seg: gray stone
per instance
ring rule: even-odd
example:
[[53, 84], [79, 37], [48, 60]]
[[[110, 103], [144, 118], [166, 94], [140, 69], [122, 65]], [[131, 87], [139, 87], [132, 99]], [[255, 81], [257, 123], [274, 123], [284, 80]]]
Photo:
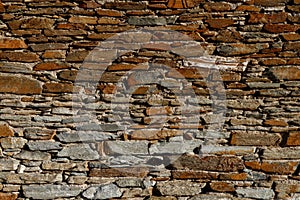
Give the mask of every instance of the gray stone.
[[239, 197], [253, 198], [258, 199], [273, 199], [275, 195], [274, 191], [272, 189], [268, 188], [244, 188], [240, 187], [236, 189], [236, 191]]
[[170, 181], [166, 182], [158, 182], [157, 185], [157, 190], [162, 194], [160, 195], [169, 196], [167, 195], [174, 196], [188, 196], [195, 195], [201, 193], [201, 188], [204, 188], [206, 184], [204, 183], [199, 183], [187, 181]]
[[286, 159], [300, 159], [300, 148], [268, 148], [263, 151], [263, 153], [262, 157], [265, 159], [275, 160]]
[[38, 173], [22, 173], [18, 174], [13, 173], [6, 175], [6, 182], [12, 184], [34, 184], [51, 183], [55, 183], [62, 182], [63, 180], [63, 178], [62, 173], [57, 173], [59, 174], [53, 173], [48, 173], [44, 174]]
[[166, 25], [167, 23], [167, 19], [162, 17], [142, 17], [130, 16], [128, 20], [128, 23], [132, 25], [144, 26], [151, 25]]
[[24, 160], [34, 160], [36, 161], [43, 160], [41, 161], [45, 160], [49, 160], [51, 159], [51, 155], [49, 153], [37, 151], [32, 151], [22, 150], [21, 153], [18, 154], [14, 157], [16, 158]]
[[79, 131], [75, 133], [70, 133], [64, 132], [57, 134], [59, 141], [67, 143], [82, 142], [89, 142], [102, 141], [109, 140], [115, 137], [113, 135], [109, 133], [102, 133], [90, 131], [84, 131], [79, 132]]
[[233, 154], [234, 155], [245, 155], [249, 154], [254, 153], [256, 148], [254, 147], [236, 146], [226, 146], [208, 145], [202, 145], [200, 151], [202, 152], [200, 153], [206, 154], [227, 155]]
[[77, 127], [79, 131], [97, 131], [110, 132], [114, 132], [123, 130], [124, 129], [116, 124], [86, 124], [88, 125], [84, 125]]
[[116, 181], [116, 184], [120, 187], [143, 187], [143, 181], [141, 179], [133, 178], [127, 178], [125, 179], [120, 179]]
[[250, 82], [246, 84], [252, 89], [259, 89], [274, 88], [278, 88], [280, 87], [280, 83], [272, 83], [256, 82]]
[[17, 169], [20, 162], [17, 160], [10, 158], [1, 158], [0, 161], [0, 171], [10, 171], [15, 170]]
[[194, 152], [194, 149], [200, 147], [202, 143], [202, 141], [198, 140], [190, 140], [192, 141], [173, 142], [164, 142], [153, 144], [149, 149], [150, 154], [177, 154], [190, 153]]
[[122, 192], [120, 190], [116, 185], [112, 184], [107, 184], [109, 185], [105, 185], [97, 187], [91, 187], [86, 190], [83, 194], [83, 197], [90, 199], [104, 199], [117, 198], [122, 196]]
[[104, 150], [106, 154], [111, 155], [119, 154], [120, 155], [140, 155], [138, 154], [144, 155], [148, 155], [148, 146], [149, 142], [145, 141], [108, 141], [104, 142]]
[[29, 149], [34, 151], [37, 150], [43, 151], [52, 150], [57, 150], [62, 149], [61, 144], [62, 143], [50, 141], [31, 141], [26, 145], [30, 148]]
[[32, 72], [30, 67], [26, 64], [14, 63], [4, 63], [2, 64], [1, 62], [0, 67], [0, 71], [2, 72], [19, 73], [28, 73]]
[[74, 197], [80, 194], [82, 190], [83, 189], [79, 186], [56, 185], [50, 185], [50, 184], [48, 185], [26, 185], [21, 188], [23, 188], [24, 196], [28, 198], [39, 199], [50, 199], [68, 197]]
[[97, 151], [91, 148], [91, 146], [87, 144], [73, 144], [63, 148], [57, 155], [60, 157], [68, 157], [72, 159], [87, 160], [94, 160], [99, 159], [99, 155]]
[[62, 118], [63, 117], [53, 116], [36, 116], [32, 118], [35, 120], [33, 121], [41, 122], [52, 123], [61, 122]]
[[235, 198], [228, 194], [198, 194], [200, 195], [196, 195], [189, 199], [190, 200], [239, 200]]
[[259, 100], [249, 99], [246, 99], [242, 100], [231, 100], [227, 101], [227, 105], [229, 108], [245, 110], [256, 110], [261, 104]]
[[22, 147], [26, 144], [27, 140], [22, 138], [14, 137], [6, 137], [8, 138], [4, 138], [0, 139], [0, 141], [2, 148], [7, 149], [13, 149], [20, 148], [18, 149], [24, 148]]

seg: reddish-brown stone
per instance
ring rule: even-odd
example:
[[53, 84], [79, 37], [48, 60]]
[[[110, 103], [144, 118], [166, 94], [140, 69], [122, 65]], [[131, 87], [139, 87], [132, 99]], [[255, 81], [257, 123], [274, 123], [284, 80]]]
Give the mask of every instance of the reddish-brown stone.
[[199, 179], [203, 180], [207, 179], [209, 180], [213, 180], [217, 179], [218, 175], [217, 173], [213, 172], [198, 171], [190, 170], [174, 170], [173, 169], [172, 174], [173, 179]]
[[239, 181], [243, 181], [247, 179], [248, 175], [247, 173], [228, 173], [224, 174], [220, 174], [219, 179], [222, 180], [228, 180]]
[[201, 69], [191, 68], [187, 68], [185, 69], [181, 69], [171, 70], [167, 73], [167, 77], [187, 79], [196, 79], [203, 78], [202, 72], [207, 71], [207, 70], [204, 69], [203, 71]]
[[264, 30], [271, 33], [278, 33], [293, 32], [297, 31], [300, 27], [299, 25], [282, 24], [267, 24], [264, 26]]
[[295, 67], [284, 66], [282, 67], [275, 67], [271, 69], [271, 71], [275, 77], [281, 80], [300, 80], [300, 68], [295, 66]]
[[281, 13], [273, 14], [255, 13], [251, 13], [249, 18], [248, 23], [258, 24], [265, 23], [263, 24], [272, 23], [281, 23], [285, 22], [288, 16], [288, 13], [284, 12], [279, 12]]
[[287, 140], [286, 145], [289, 146], [300, 146], [300, 132], [298, 131], [293, 131], [295, 132], [290, 132], [288, 137]]
[[231, 8], [230, 4], [221, 2], [216, 2], [214, 3], [207, 3], [204, 5], [204, 9], [210, 12], [219, 12], [230, 11], [231, 9]]
[[178, 9], [187, 8], [191, 8], [195, 6], [200, 3], [201, 0], [168, 0], [168, 2], [167, 7], [169, 8]]
[[3, 38], [5, 39], [0, 39], [0, 49], [22, 49], [27, 48], [27, 46], [23, 40], [15, 39]]
[[69, 22], [74, 23], [90, 24], [97, 24], [97, 17], [93, 17], [81, 16], [73, 16], [69, 18]]
[[242, 5], [238, 6], [236, 10], [238, 11], [253, 12], [258, 12], [262, 9], [260, 8], [255, 6], [249, 5]]
[[279, 126], [283, 127], [288, 126], [288, 123], [283, 120], [265, 120], [264, 123], [264, 125], [269, 126]]
[[0, 52], [0, 60], [5, 60], [17, 62], [25, 62], [27, 63], [36, 62], [40, 60], [37, 54], [28, 52]]
[[274, 58], [270, 59], [266, 59], [261, 62], [261, 64], [268, 66], [271, 66], [282, 65], [286, 64], [286, 60], [277, 58]]
[[101, 92], [101, 93], [106, 94], [113, 94], [115, 93], [117, 88], [116, 87], [115, 85], [99, 85], [98, 88]]
[[42, 90], [41, 85], [37, 80], [29, 78], [22, 76], [23, 77], [15, 76], [7, 76], [1, 75], [0, 78], [0, 93], [5, 93], [24, 94], [40, 94]]
[[72, 93], [73, 91], [73, 86], [72, 84], [64, 83], [53, 83], [49, 82], [51, 83], [45, 83], [43, 86], [43, 92], [58, 93]]
[[252, 145], [259, 146], [272, 146], [277, 145], [279, 144], [281, 140], [281, 136], [278, 134], [267, 133], [251, 132], [234, 132], [232, 135], [230, 144], [231, 143], [232, 145], [247, 146], [254, 146]]
[[288, 0], [271, 0], [273, 1], [267, 0], [254, 0], [254, 4], [256, 5], [268, 7], [283, 5], [287, 4], [290, 1]]
[[66, 69], [71, 67], [66, 63], [59, 63], [51, 62], [47, 62], [45, 63], [41, 63], [37, 64], [34, 68], [35, 71], [40, 71], [42, 70], [49, 71], [62, 69]]
[[219, 29], [224, 28], [230, 26], [234, 24], [234, 20], [230, 19], [225, 19], [221, 18], [223, 19], [209, 19], [205, 21], [209, 24], [209, 26], [212, 28]]
[[148, 172], [149, 172], [148, 168], [136, 167], [137, 168], [132, 167], [134, 168], [112, 168], [96, 169], [98, 168], [91, 169], [90, 173], [89, 174], [90, 177], [138, 177], [142, 178], [146, 176], [147, 176]]
[[0, 127], [0, 137], [7, 137], [14, 136], [14, 131], [10, 128], [9, 127], [7, 124], [1, 124]]
[[235, 191], [234, 184], [225, 182], [212, 182], [210, 183], [210, 187], [213, 191], [220, 192], [233, 192]]
[[257, 161], [245, 161], [245, 163], [244, 163], [246, 167], [254, 170], [260, 170], [261, 168], [261, 163]]
[[270, 161], [264, 161], [261, 166], [261, 170], [268, 173], [273, 173], [283, 175], [293, 174], [295, 171], [298, 164], [298, 162], [292, 162]]
[[111, 9], [124, 10], [144, 10], [148, 7], [147, 6], [144, 2], [106, 2], [103, 7], [107, 9]]
[[5, 193], [1, 192], [0, 195], [0, 199], [3, 200], [16, 200], [18, 196], [17, 194]]
[[96, 11], [98, 15], [102, 16], [115, 17], [121, 17], [122, 15], [123, 14], [119, 11], [106, 9], [100, 9]]

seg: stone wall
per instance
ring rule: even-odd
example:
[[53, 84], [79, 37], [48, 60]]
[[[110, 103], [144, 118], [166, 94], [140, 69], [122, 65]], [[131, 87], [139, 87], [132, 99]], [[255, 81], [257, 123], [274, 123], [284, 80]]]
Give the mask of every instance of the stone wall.
[[0, 0], [0, 200], [31, 199], [190, 199], [230, 200], [255, 199], [300, 199], [300, 51], [300, 0], [161, 0], [127, 1], [75, 0]]

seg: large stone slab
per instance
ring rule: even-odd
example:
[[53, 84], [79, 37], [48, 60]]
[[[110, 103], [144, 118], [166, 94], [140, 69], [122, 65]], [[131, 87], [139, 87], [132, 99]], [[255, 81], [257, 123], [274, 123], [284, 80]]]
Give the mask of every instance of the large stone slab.
[[10, 76], [0, 75], [0, 93], [5, 93], [24, 94], [39, 94], [42, 92], [42, 88], [40, 83], [36, 80], [22, 76], [23, 77], [14, 76]]
[[65, 146], [57, 155], [57, 156], [62, 157], [68, 157], [72, 159], [85, 160], [95, 160], [99, 159], [99, 155], [97, 151], [91, 148], [91, 146], [87, 144], [73, 144], [71, 145]]

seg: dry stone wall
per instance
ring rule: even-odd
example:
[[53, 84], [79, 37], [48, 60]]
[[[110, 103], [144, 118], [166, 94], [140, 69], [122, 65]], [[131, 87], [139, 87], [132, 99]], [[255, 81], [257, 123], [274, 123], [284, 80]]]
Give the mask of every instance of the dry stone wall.
[[[0, 5], [0, 200], [31, 199], [163, 199], [193, 200], [300, 199], [300, 40], [300, 0], [144, 0], [108, 1], [94, 0], [1, 0]], [[118, 38], [125, 31], [127, 35]]]

